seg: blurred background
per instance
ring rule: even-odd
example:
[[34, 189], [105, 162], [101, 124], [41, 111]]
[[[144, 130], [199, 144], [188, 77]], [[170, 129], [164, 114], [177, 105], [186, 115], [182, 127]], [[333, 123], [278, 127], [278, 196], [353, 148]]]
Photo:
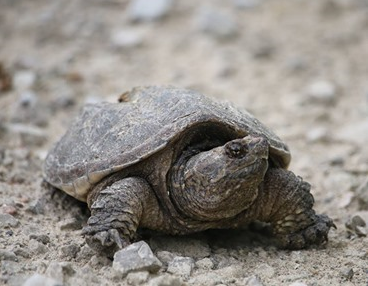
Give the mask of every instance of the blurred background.
[[[368, 210], [368, 64], [368, 0], [362, 0], [211, 0], [196, 1], [162, 0], [44, 0], [22, 1], [0, 0], [0, 163], [0, 181], [20, 184], [18, 193], [22, 193], [27, 186], [41, 180], [41, 164], [49, 148], [63, 133], [83, 104], [104, 101], [116, 101], [119, 95], [135, 86], [146, 85], [172, 85], [193, 89], [221, 100], [230, 100], [241, 108], [246, 108], [278, 134], [290, 146], [293, 158], [291, 168], [312, 183], [318, 210], [329, 214], [340, 227], [331, 239], [346, 239], [344, 223], [355, 212]], [[10, 197], [14, 194], [5, 188], [2, 194]], [[361, 244], [352, 244], [357, 250]]]

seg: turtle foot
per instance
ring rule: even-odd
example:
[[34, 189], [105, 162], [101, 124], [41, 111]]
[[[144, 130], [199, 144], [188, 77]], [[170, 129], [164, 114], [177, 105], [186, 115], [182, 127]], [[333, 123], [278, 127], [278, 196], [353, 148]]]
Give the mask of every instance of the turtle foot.
[[320, 245], [328, 241], [328, 233], [331, 227], [337, 228], [336, 227], [332, 220], [328, 216], [324, 215], [316, 215], [313, 224], [299, 231], [293, 233], [285, 234], [280, 234], [276, 236], [278, 240], [280, 247], [286, 249], [293, 249], [291, 250], [301, 249], [305, 248], [311, 245]]
[[100, 253], [112, 258], [116, 252], [130, 244], [127, 240], [122, 238], [117, 229], [111, 229], [95, 233], [90, 229], [92, 228], [87, 226], [83, 230], [83, 234], [85, 234], [87, 243], [92, 249], [98, 253]]

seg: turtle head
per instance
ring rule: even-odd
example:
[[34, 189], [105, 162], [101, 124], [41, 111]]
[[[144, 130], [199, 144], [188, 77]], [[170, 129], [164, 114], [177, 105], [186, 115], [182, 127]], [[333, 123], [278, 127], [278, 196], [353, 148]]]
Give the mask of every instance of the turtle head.
[[172, 191], [172, 196], [178, 208], [187, 215], [195, 219], [202, 220], [215, 220], [232, 217], [248, 208], [253, 202], [257, 196], [258, 192], [258, 186], [262, 182], [268, 166], [268, 158], [269, 146], [267, 140], [262, 137], [256, 137], [248, 136], [243, 138], [230, 141], [223, 145], [207, 151], [201, 152], [193, 156], [180, 167], [175, 178], [180, 182]]

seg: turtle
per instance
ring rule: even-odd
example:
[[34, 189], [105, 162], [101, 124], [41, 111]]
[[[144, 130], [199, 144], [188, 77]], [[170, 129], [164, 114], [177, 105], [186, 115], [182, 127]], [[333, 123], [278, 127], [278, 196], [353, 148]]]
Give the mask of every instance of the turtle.
[[325, 214], [317, 215], [313, 208], [314, 199], [310, 191], [311, 185], [287, 169], [291, 159], [289, 148], [278, 136], [247, 111], [227, 102], [221, 102], [192, 90], [168, 86], [135, 87], [121, 96], [119, 102], [103, 102], [86, 105], [64, 135], [50, 150], [45, 160], [43, 169], [44, 179], [50, 184], [77, 199], [87, 203], [91, 215], [82, 231], [88, 245], [96, 251], [111, 256], [137, 239], [137, 228], [151, 230], [172, 235], [184, 235], [211, 229], [232, 229], [243, 228], [253, 222], [262, 222], [271, 226], [274, 239], [282, 249], [299, 249], [327, 243], [329, 230], [335, 223]]

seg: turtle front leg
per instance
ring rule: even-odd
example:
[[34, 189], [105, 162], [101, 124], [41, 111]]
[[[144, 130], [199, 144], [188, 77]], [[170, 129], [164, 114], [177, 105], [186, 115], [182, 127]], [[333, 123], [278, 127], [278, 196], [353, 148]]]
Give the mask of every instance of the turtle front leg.
[[91, 212], [91, 216], [88, 220], [88, 225], [83, 228], [83, 232], [86, 236], [86, 240], [89, 246], [97, 252], [102, 253], [110, 257], [117, 251], [128, 245], [134, 238], [138, 227], [144, 218], [151, 215], [152, 222], [161, 217], [158, 203], [153, 191], [147, 182], [143, 179], [136, 177], [129, 177], [117, 181], [99, 192], [92, 192], [89, 197], [88, 201]]
[[273, 232], [278, 240], [280, 247], [290, 249], [302, 249], [314, 244], [318, 245], [328, 241], [328, 233], [330, 228], [335, 226], [332, 220], [327, 215], [317, 215], [313, 209], [314, 199], [310, 191], [310, 184], [303, 181], [301, 177], [295, 176], [292, 172], [282, 169], [271, 169], [267, 171], [263, 185], [259, 189], [259, 196], [260, 200], [254, 205], [258, 212], [257, 216], [261, 221], [270, 222], [273, 228]]

